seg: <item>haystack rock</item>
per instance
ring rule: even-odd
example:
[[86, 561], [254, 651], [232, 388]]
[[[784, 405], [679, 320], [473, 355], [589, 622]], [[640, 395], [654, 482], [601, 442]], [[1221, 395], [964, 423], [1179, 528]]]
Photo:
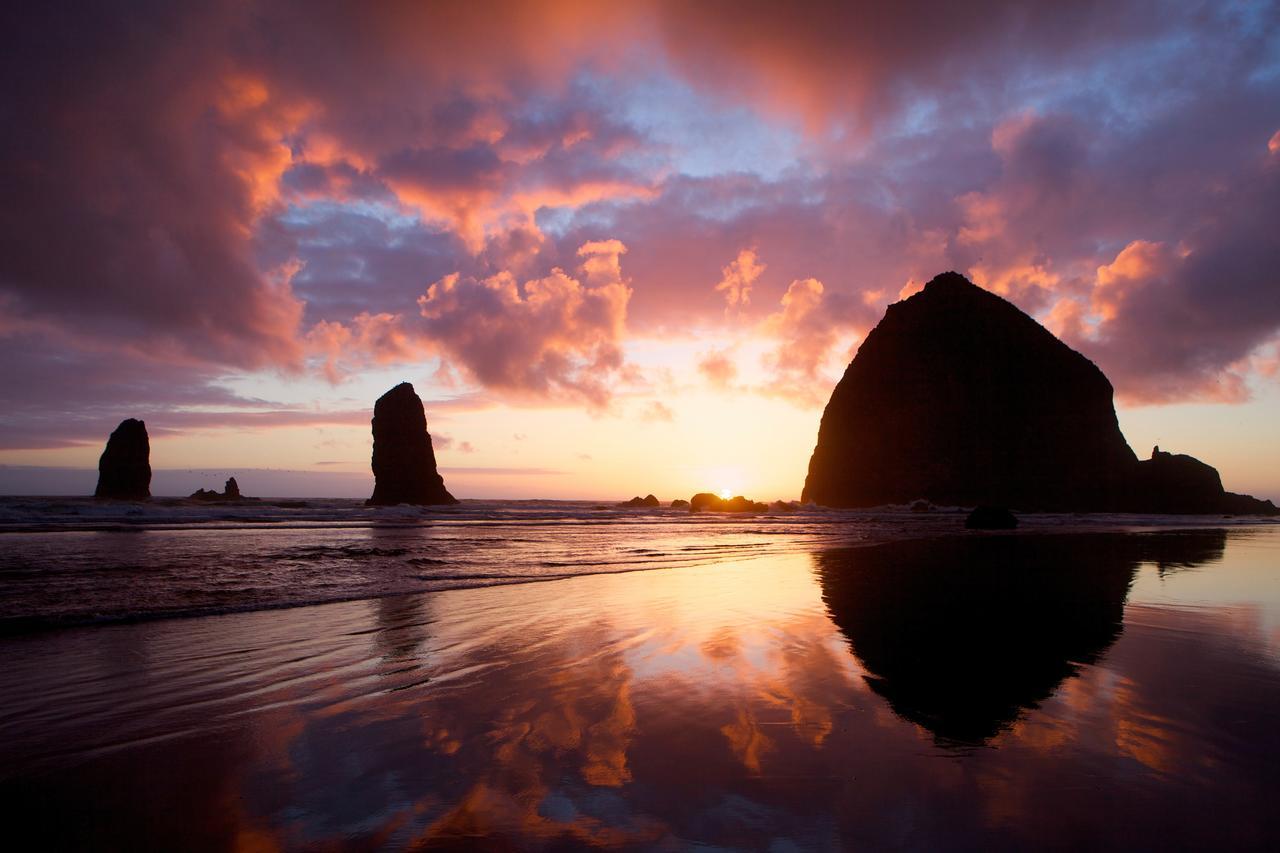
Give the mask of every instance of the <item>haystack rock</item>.
[[366, 502], [370, 505], [393, 505], [402, 503], [422, 505], [456, 504], [457, 500], [448, 492], [438, 471], [422, 403], [410, 383], [405, 382], [393, 388], [376, 401], [372, 423], [373, 443], [372, 465], [375, 481], [374, 495]]
[[95, 492], [95, 498], [129, 500], [143, 500], [150, 497], [149, 486], [152, 472], [149, 463], [149, 441], [144, 421], [126, 418], [111, 434], [99, 462], [99, 477]]
[[863, 507], [926, 500], [935, 505], [995, 505], [1022, 511], [1083, 511], [1276, 513], [1272, 503], [1224, 492], [1215, 470], [1189, 457], [1158, 453], [1149, 461], [1140, 463], [1119, 429], [1110, 382], [1097, 367], [1012, 304], [950, 271], [931, 280], [920, 293], [889, 307], [883, 319], [868, 335], [826, 405], [802, 498], [826, 506]]

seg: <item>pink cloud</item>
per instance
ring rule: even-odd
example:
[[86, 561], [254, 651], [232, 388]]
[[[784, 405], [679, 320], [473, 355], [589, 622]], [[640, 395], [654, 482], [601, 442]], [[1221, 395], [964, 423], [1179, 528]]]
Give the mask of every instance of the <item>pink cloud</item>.
[[752, 286], [767, 267], [759, 259], [754, 249], [742, 249], [731, 263], [723, 268], [721, 281], [715, 286], [715, 290], [724, 293], [727, 311], [743, 308], [749, 303]]
[[864, 331], [871, 323], [871, 312], [865, 301], [854, 301], [841, 294], [829, 293], [816, 278], [794, 280], [782, 298], [780, 309], [762, 323], [762, 334], [776, 341], [776, 346], [763, 360], [771, 375], [763, 389], [766, 393], [783, 397], [803, 406], [819, 406], [825, 404], [834, 381], [823, 373], [838, 342], [855, 331]]
[[718, 390], [727, 390], [731, 388], [738, 375], [738, 368], [732, 357], [732, 351], [728, 349], [713, 350], [702, 355], [697, 362], [697, 369], [702, 374], [712, 387]]
[[624, 367], [621, 346], [631, 289], [622, 277], [618, 258], [627, 248], [617, 241], [597, 241], [581, 246], [583, 279], [576, 279], [557, 267], [548, 276], [519, 283], [508, 271], [480, 279], [451, 274], [433, 283], [418, 300], [423, 321], [419, 332], [431, 347], [484, 387], [516, 396], [578, 400], [596, 408], [606, 406], [611, 395], [610, 380]]

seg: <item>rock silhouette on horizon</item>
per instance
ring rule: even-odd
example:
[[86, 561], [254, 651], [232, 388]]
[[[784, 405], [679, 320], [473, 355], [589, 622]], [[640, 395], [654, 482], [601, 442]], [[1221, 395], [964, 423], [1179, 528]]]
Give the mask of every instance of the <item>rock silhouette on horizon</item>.
[[152, 473], [149, 461], [149, 440], [144, 421], [130, 418], [123, 421], [111, 434], [99, 461], [99, 477], [95, 491], [96, 499], [143, 500], [150, 498], [149, 487]]
[[653, 494], [649, 494], [643, 498], [637, 496], [627, 501], [620, 502], [617, 506], [624, 508], [655, 508], [660, 506], [660, 502]]
[[866, 337], [832, 395], [824, 413], [803, 492], [803, 501], [834, 507], [865, 507], [925, 500], [939, 506], [993, 505], [1021, 511], [1243, 513], [1277, 513], [1273, 503], [1224, 492], [1216, 470], [1190, 457], [1157, 452], [1151, 460], [1140, 462], [1122, 435], [1114, 409], [1112, 386], [1099, 368], [1008, 301], [977, 286], [953, 271], [935, 277], [918, 294], [889, 306], [883, 319]]
[[438, 470], [421, 400], [410, 383], [403, 382], [390, 390], [376, 401], [372, 423], [373, 445], [372, 462], [375, 484], [373, 495], [366, 503], [372, 505], [414, 504], [419, 505], [448, 505], [459, 503], [447, 490]]
[[727, 513], [760, 512], [766, 511], [768, 507], [764, 504], [750, 500], [741, 495], [726, 499], [712, 493], [698, 493], [693, 496], [689, 503], [690, 512], [722, 512]]
[[226, 480], [223, 493], [212, 490], [200, 489], [190, 495], [190, 499], [211, 502], [223, 502], [256, 501], [256, 498], [244, 498], [240, 492], [237, 481], [234, 476]]
[[966, 529], [987, 530], [1008, 530], [1015, 529], [1018, 525], [1017, 518], [1006, 508], [981, 505], [970, 512], [966, 519], [965, 524]]

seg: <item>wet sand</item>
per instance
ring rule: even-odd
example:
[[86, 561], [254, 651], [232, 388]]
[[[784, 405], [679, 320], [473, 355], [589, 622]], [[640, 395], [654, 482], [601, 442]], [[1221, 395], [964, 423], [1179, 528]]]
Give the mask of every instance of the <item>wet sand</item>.
[[47, 849], [394, 849], [433, 846], [486, 849], [857, 849], [1268, 849], [1280, 837], [1280, 529], [951, 538], [778, 554], [717, 564], [418, 594], [271, 611], [65, 630], [0, 640], [0, 788], [12, 833]]

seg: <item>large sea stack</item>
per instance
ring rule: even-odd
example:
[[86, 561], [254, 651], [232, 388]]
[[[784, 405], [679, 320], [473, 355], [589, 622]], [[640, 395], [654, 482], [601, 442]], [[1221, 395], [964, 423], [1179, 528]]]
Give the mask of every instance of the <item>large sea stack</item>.
[[457, 500], [447, 491], [439, 474], [421, 400], [410, 383], [405, 382], [396, 386], [377, 400], [372, 421], [373, 444], [372, 465], [375, 481], [374, 495], [366, 502], [370, 505], [393, 505], [403, 503], [421, 505], [457, 504]]
[[835, 389], [823, 416], [803, 493], [804, 500], [835, 507], [864, 507], [924, 500], [943, 505], [995, 505], [1026, 511], [1080, 511], [1276, 513], [1272, 503], [1225, 492], [1215, 470], [1189, 457], [1155, 452], [1151, 461], [1140, 462], [1121, 434], [1114, 409], [1112, 386], [1099, 368], [1007, 301], [950, 272], [933, 278], [920, 293], [890, 306], [881, 322], [870, 332]]
[[99, 477], [94, 496], [102, 499], [143, 500], [150, 497], [149, 487], [152, 473], [149, 461], [149, 440], [143, 420], [125, 419], [111, 434], [99, 461]]

